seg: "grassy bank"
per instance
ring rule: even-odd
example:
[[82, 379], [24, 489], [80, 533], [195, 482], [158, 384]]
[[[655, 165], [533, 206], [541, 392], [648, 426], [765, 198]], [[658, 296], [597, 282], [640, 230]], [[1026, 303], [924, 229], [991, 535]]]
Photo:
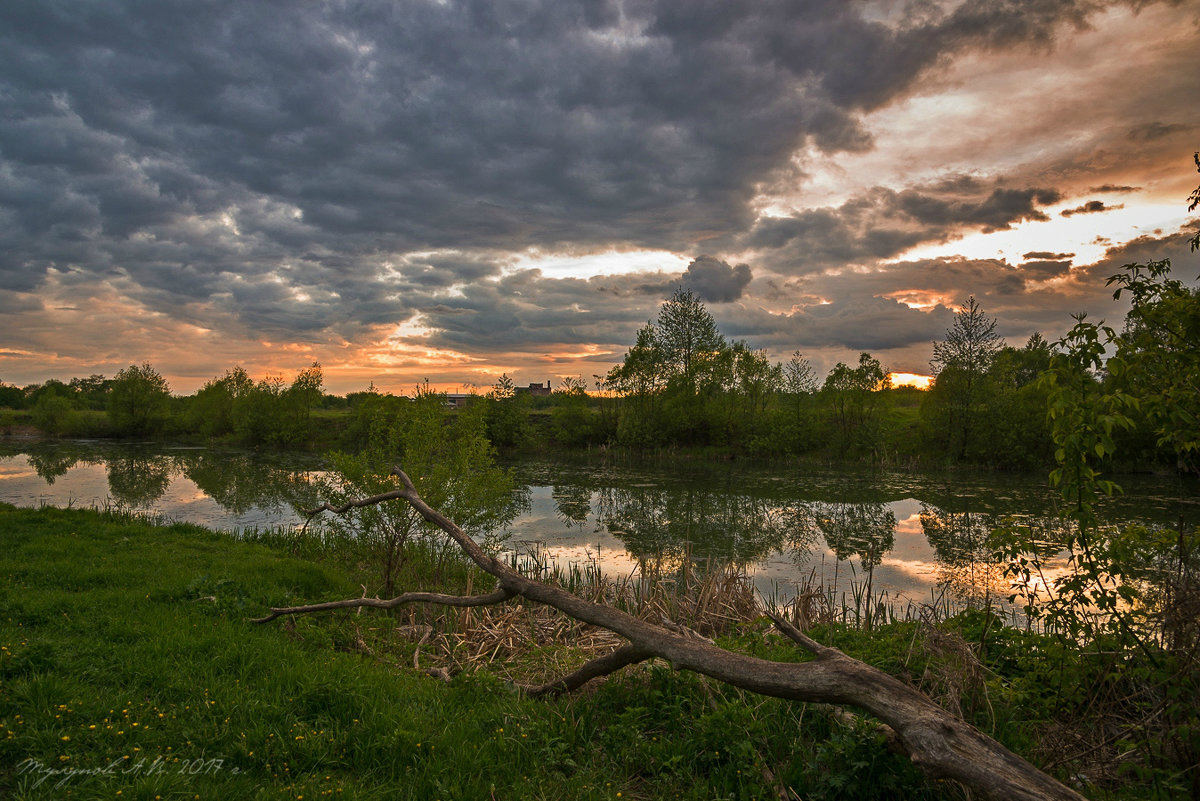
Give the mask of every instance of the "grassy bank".
[[[530, 608], [310, 616], [260, 627], [247, 622], [269, 606], [358, 596], [378, 571], [345, 545], [274, 533], [250, 542], [187, 525], [159, 526], [118, 514], [56, 509], [20, 510], [0, 505], [0, 797], [22, 799], [490, 799], [768, 799], [787, 786], [806, 799], [962, 798], [957, 788], [930, 784], [865, 724], [847, 725], [819, 707], [751, 696], [659, 664], [637, 667], [568, 699], [532, 700], [514, 692], [511, 682], [539, 682], [586, 659], [583, 633]], [[1095, 798], [1181, 797], [1183, 775], [1131, 772], [1116, 761], [1117, 742], [1093, 748], [1081, 738], [1105, 730], [1086, 693], [1105, 677], [1044, 639], [992, 625], [977, 611], [933, 627], [909, 621], [866, 630], [817, 624], [810, 633], [916, 685], [1037, 763], [1055, 762], [1070, 750], [1086, 757], [1060, 769], [1088, 776], [1085, 790]], [[745, 615], [715, 635], [726, 646], [778, 661], [804, 658], [800, 650], [773, 635], [763, 621]], [[482, 581], [454, 559], [418, 557], [409, 562], [401, 586], [461, 592]], [[413, 667], [451, 666], [449, 683]], [[684, 609], [670, 609], [671, 616], [694, 623]]]
[[[769, 798], [772, 791], [764, 767], [795, 784], [817, 753], [797, 745], [803, 707], [758, 699], [750, 703], [690, 676], [659, 668], [634, 672], [578, 699], [535, 701], [524, 698], [487, 670], [459, 674], [448, 684], [411, 669], [411, 648], [385, 652], [382, 636], [400, 621], [382, 615], [309, 617], [288, 625], [254, 626], [245, 619], [272, 604], [358, 595], [362, 591], [347, 570], [185, 525], [159, 527], [117, 516], [79, 510], [20, 510], [0, 506], [0, 796], [8, 798], [230, 799], [235, 798]], [[910, 768], [867, 738], [864, 758], [846, 770], [884, 775], [923, 787]]]

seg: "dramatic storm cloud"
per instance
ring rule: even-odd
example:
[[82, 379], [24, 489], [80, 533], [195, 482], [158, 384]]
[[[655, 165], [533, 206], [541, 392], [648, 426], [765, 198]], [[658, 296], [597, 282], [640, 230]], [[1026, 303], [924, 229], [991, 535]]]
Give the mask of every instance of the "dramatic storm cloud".
[[339, 392], [376, 383], [402, 390], [418, 375], [446, 384], [486, 381], [503, 371], [534, 378], [605, 372], [675, 286], [688, 286], [709, 304], [725, 332], [780, 355], [804, 347], [823, 365], [877, 349], [900, 369], [920, 369], [951, 312], [969, 293], [987, 299], [1012, 334], [1061, 333], [1078, 301], [1097, 302], [1090, 269], [1130, 242], [1171, 244], [1185, 221], [1190, 159], [1199, 127], [1196, 12], [1189, 4], [1052, 0], [802, 0], [368, 0], [298, 4], [281, 0], [182, 2], [11, 0], [0, 6], [0, 247], [0, 380], [15, 383], [102, 372], [150, 359], [184, 392], [239, 361], [254, 370], [296, 369], [317, 358]]

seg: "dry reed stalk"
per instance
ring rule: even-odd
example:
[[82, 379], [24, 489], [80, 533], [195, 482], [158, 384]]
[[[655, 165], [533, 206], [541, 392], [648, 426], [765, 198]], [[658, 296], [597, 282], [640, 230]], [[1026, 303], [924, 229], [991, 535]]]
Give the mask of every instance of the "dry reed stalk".
[[920, 688], [944, 708], [964, 718], [963, 703], [966, 699], [968, 714], [972, 713], [981, 700], [990, 707], [986, 686], [986, 670], [973, 647], [957, 632], [941, 630], [926, 619], [922, 627], [923, 633], [922, 646], [927, 656], [926, 667], [919, 683]]
[[[534, 684], [545, 681], [624, 645], [624, 640], [613, 632], [578, 621], [548, 606], [517, 604], [510, 606], [487, 606], [442, 612], [431, 625], [417, 622], [417, 612], [410, 611], [409, 624], [394, 628], [395, 636], [408, 641], [418, 640], [413, 654], [414, 666], [419, 669], [421, 655], [436, 664], [427, 671], [439, 676], [487, 665], [501, 665], [511, 681]], [[669, 621], [706, 638], [730, 631], [739, 624], [759, 619], [762, 612], [748, 576], [734, 568], [723, 567], [699, 573], [689, 570], [676, 579], [660, 577], [652, 581], [635, 582], [628, 577], [609, 578], [590, 570], [582, 584], [574, 587], [575, 595], [628, 609], [637, 617], [658, 623]], [[547, 644], [563, 646], [547, 650]]]

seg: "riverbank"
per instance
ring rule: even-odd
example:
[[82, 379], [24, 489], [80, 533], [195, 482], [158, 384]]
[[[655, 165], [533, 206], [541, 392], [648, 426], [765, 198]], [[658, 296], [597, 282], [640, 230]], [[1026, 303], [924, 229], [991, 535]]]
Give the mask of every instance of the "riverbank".
[[[409, 614], [311, 617], [266, 627], [246, 621], [276, 603], [358, 596], [357, 577], [327, 558], [319, 562], [187, 525], [153, 526], [128, 517], [86, 511], [0, 507], [0, 568], [4, 614], [0, 628], [0, 789], [15, 799], [104, 798], [577, 798], [581, 799], [771, 797], [760, 768], [768, 764], [783, 776], [803, 768], [803, 750], [795, 747], [801, 709], [770, 701], [764, 709], [711, 690], [697, 678], [661, 669], [636, 671], [576, 700], [534, 701], [516, 694], [485, 666], [446, 683], [412, 669], [414, 642], [393, 635]], [[879, 748], [878, 763], [908, 782], [914, 772]]]
[[[509, 681], [542, 680], [583, 660], [579, 636], [558, 637], [533, 624], [533, 609], [508, 612], [508, 640], [526, 640], [524, 647], [472, 660], [471, 631], [488, 627], [467, 613], [419, 608], [386, 614], [309, 616], [260, 627], [247, 621], [272, 605], [356, 597], [369, 570], [346, 546], [277, 532], [250, 543], [188, 525], [154, 526], [128, 515], [47, 508], [31, 510], [0, 507], [0, 771], [0, 792], [17, 799], [100, 798], [503, 798], [640, 799], [777, 798], [783, 785], [808, 798], [954, 798], [954, 790], [929, 784], [867, 726], [847, 727], [818, 708], [749, 696], [661, 665], [631, 669], [572, 698], [533, 701], [514, 692]], [[1144, 797], [1148, 779], [1174, 798], [1180, 783], [1163, 784], [1163, 774], [1120, 773], [1113, 742], [1088, 752], [1079, 739], [1104, 727], [1073, 706], [1071, 693], [1046, 693], [1065, 678], [1075, 690], [1095, 685], [1092, 668], [1044, 639], [994, 625], [974, 612], [930, 628], [907, 622], [864, 632], [848, 626], [815, 626], [810, 633], [921, 688], [1036, 762], [1051, 762], [1078, 748], [1087, 754], [1070, 771], [1090, 771], [1087, 790], [1105, 798]], [[406, 567], [402, 586], [461, 593], [481, 581], [455, 559], [413, 559]], [[781, 661], [805, 656], [749, 617], [716, 635], [723, 646]], [[448, 683], [413, 667], [450, 666]]]

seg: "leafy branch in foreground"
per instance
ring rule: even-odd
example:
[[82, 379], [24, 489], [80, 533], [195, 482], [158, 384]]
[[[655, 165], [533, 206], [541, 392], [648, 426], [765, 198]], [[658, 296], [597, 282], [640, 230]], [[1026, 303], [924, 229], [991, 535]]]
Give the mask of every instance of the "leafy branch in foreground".
[[1036, 768], [972, 726], [937, 705], [925, 695], [888, 674], [811, 639], [777, 615], [768, 615], [779, 629], [813, 657], [800, 663], [778, 663], [727, 651], [683, 627], [665, 620], [659, 626], [608, 606], [587, 601], [562, 589], [526, 576], [489, 554], [450, 519], [427, 504], [403, 470], [394, 470], [401, 487], [387, 492], [334, 505], [327, 503], [309, 512], [314, 516], [326, 511], [340, 514], [403, 499], [424, 520], [438, 527], [479, 567], [498, 581], [494, 592], [478, 596], [441, 596], [419, 593], [387, 600], [361, 598], [322, 604], [277, 608], [256, 622], [266, 622], [282, 616], [364, 606], [393, 606], [413, 600], [459, 606], [472, 606], [499, 603], [517, 596], [555, 608], [573, 618], [612, 631], [627, 640], [627, 644], [591, 661], [573, 673], [527, 691], [536, 694], [570, 691], [589, 681], [629, 665], [655, 658], [667, 660], [675, 669], [692, 671], [755, 693], [787, 699], [857, 707], [869, 713], [886, 727], [883, 731], [928, 777], [960, 781], [981, 797], [991, 799], [1082, 799], [1077, 793]]
[[[1132, 303], [1121, 332], [1076, 316], [1076, 324], [1061, 342], [1043, 379], [1057, 466], [1049, 477], [1065, 502], [1066, 536], [1051, 543], [1039, 543], [1031, 524], [1015, 524], [996, 531], [1000, 557], [1014, 582], [1010, 602], [1020, 599], [1028, 619], [1039, 621], [1069, 648], [1088, 655], [1107, 677], [1102, 685], [1130, 687], [1133, 696], [1106, 702], [1103, 686], [1090, 689], [1086, 705], [1108, 704], [1122, 723], [1113, 742], [1121, 742], [1126, 766], [1187, 766], [1168, 780], [1200, 794], [1200, 731], [1192, 701], [1200, 687], [1200, 529], [1180, 521], [1176, 529], [1104, 525], [1098, 512], [1101, 502], [1120, 488], [1102, 473], [1119, 447], [1116, 433], [1139, 426], [1154, 433], [1160, 446], [1167, 446], [1180, 472], [1196, 472], [1195, 456], [1200, 450], [1200, 358], [1194, 343], [1200, 341], [1200, 293], [1169, 277], [1170, 263], [1128, 264], [1107, 282], [1117, 286], [1114, 299], [1129, 293]], [[1068, 554], [1065, 571], [1050, 576], [1046, 562], [1061, 546]]]

